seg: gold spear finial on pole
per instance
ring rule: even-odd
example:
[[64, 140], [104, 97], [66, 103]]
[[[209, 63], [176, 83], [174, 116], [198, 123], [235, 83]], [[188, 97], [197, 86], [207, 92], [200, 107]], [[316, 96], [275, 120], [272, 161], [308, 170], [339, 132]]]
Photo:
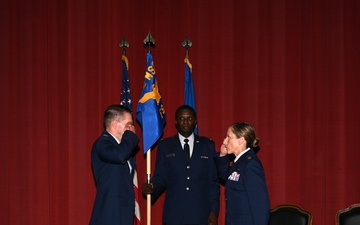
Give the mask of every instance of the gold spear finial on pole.
[[129, 44], [126, 40], [124, 36], [122, 40], [119, 44], [119, 47], [123, 49], [123, 55], [126, 55], [126, 48], [130, 47], [129, 46]]
[[147, 48], [148, 48], [148, 52], [150, 53], [151, 52], [151, 48], [155, 48], [155, 40], [152, 36], [150, 31], [149, 30], [148, 34], [144, 40], [144, 47]]

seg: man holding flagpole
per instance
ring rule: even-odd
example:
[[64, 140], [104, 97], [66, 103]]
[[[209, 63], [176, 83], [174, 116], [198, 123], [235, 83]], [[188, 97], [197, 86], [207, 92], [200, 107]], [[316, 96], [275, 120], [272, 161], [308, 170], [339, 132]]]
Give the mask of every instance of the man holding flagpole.
[[193, 108], [187, 105], [183, 105], [176, 110], [175, 117], [175, 123], [178, 133], [175, 135], [159, 141], [154, 175], [151, 180], [151, 184], [143, 184], [143, 194], [151, 194], [153, 203], [166, 190], [165, 201], [163, 211], [163, 222], [167, 225], [217, 225], [217, 218], [219, 210], [219, 190], [220, 190], [214, 157], [216, 153], [213, 140], [193, 134], [196, 126], [196, 114]]

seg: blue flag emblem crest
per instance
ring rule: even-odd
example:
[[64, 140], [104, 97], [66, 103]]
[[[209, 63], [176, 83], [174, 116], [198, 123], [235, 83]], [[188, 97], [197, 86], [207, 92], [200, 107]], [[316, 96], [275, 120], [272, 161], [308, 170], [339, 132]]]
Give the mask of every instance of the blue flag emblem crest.
[[142, 127], [144, 152], [145, 154], [153, 146], [163, 133], [163, 128], [165, 124], [166, 120], [165, 111], [162, 101], [158, 85], [156, 78], [156, 74], [152, 56], [151, 53], [147, 53], [147, 66], [144, 80], [144, 84], [141, 96], [137, 107], [136, 116]]

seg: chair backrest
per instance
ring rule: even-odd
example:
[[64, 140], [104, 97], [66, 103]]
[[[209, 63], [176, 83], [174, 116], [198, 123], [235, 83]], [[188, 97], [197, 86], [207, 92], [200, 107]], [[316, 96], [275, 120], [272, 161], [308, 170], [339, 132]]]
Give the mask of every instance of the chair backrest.
[[358, 203], [356, 204], [350, 205], [348, 208], [344, 209], [338, 211], [336, 215], [336, 225], [360, 225], [360, 203]]
[[270, 212], [269, 225], [312, 225], [313, 216], [311, 212], [307, 211], [296, 205], [292, 204], [281, 204], [271, 209]]

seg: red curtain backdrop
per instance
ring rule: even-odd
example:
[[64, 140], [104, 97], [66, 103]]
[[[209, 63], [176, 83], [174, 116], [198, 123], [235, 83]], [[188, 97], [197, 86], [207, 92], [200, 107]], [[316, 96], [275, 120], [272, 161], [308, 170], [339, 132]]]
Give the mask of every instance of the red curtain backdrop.
[[[360, 0], [276, 0], [268, 1], [254, 0], [200, 1], [138, 0], [134, 1], [104, 0], [51, 1], [43, 0], [5, 0], [0, 2], [0, 72], [1, 92], [0, 178], [0, 224], [19, 225], [71, 225], [88, 224], [96, 190], [91, 168], [90, 153], [92, 144], [102, 131], [102, 116], [106, 106], [120, 102], [122, 50], [118, 45], [124, 36], [131, 44], [127, 51], [134, 111], [142, 89], [147, 55], [142, 42], [150, 30], [156, 41], [156, 47], [152, 50], [160, 90], [167, 115], [164, 138], [175, 134], [174, 110], [183, 103], [184, 68], [185, 49], [181, 45], [187, 35], [193, 43], [189, 56], [192, 65], [198, 114], [199, 134], [212, 138], [219, 148], [229, 124], [238, 121], [246, 121], [253, 124], [261, 141], [259, 154], [265, 169], [272, 207], [282, 203], [297, 204], [313, 213], [315, 225], [334, 225], [336, 211], [360, 201], [360, 15]], [[137, 156], [139, 184], [145, 183], [146, 160], [141, 151]], [[152, 208], [152, 224], [161, 224], [163, 196]], [[142, 197], [140, 201], [142, 221], [146, 223], [146, 201]], [[221, 201], [220, 224], [224, 224], [224, 193], [222, 188]], [[156, 147], [152, 151], [152, 170], [154, 170]], [[141, 128], [136, 124], [137, 133], [141, 138]]]

